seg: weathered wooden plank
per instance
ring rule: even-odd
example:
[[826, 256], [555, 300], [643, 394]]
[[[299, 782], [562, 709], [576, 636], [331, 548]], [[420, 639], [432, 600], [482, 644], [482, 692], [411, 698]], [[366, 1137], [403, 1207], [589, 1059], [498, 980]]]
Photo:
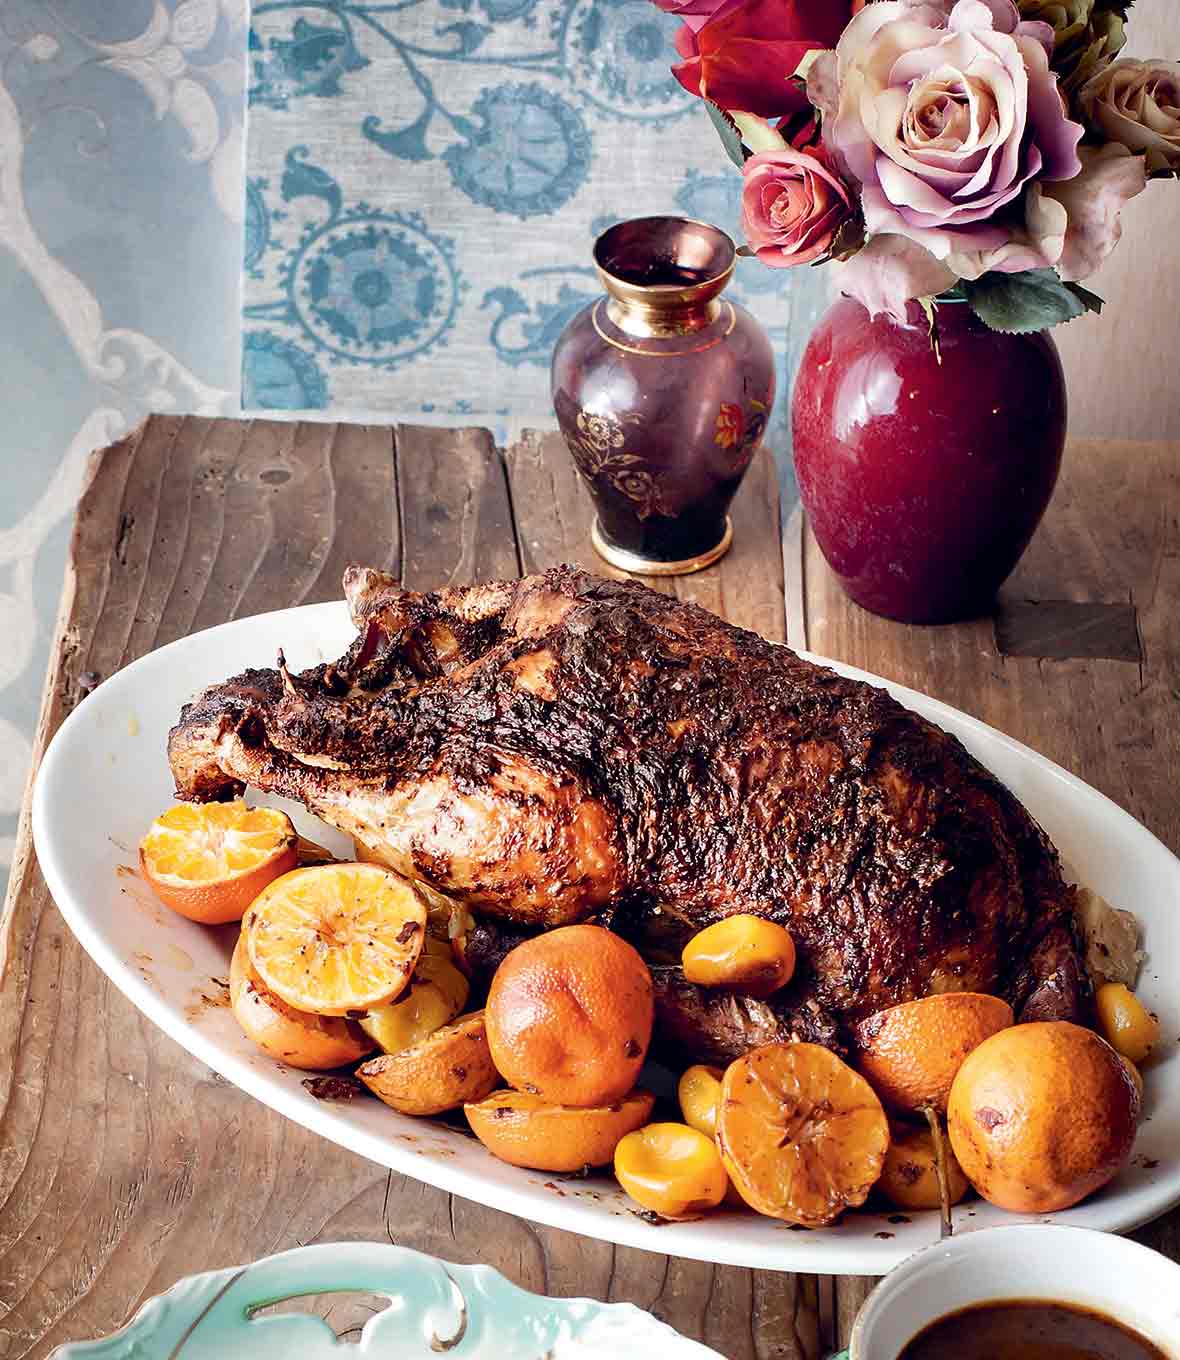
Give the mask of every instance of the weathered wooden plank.
[[[2, 938], [9, 944], [0, 1027], [0, 1355], [44, 1355], [58, 1342], [113, 1330], [142, 1300], [191, 1270], [228, 1264], [319, 1238], [393, 1239], [459, 1260], [491, 1262], [531, 1289], [634, 1300], [734, 1357], [817, 1355], [816, 1282], [682, 1262], [535, 1227], [374, 1167], [288, 1123], [210, 1073], [140, 1017], [91, 965], [56, 912], [32, 858], [24, 824]], [[107, 452], [79, 511], [38, 749], [80, 697], [87, 672], [101, 679], [159, 643], [242, 614], [338, 596], [341, 570], [350, 559], [388, 566], [416, 589], [517, 574], [520, 564], [505, 466], [486, 433], [156, 418]], [[762, 590], [752, 569], [761, 551], [776, 565], [777, 510], [768, 463], [754, 470], [735, 514], [745, 565], [671, 587], [766, 632], [781, 631], [781, 577]], [[520, 520], [541, 533], [572, 488], [534, 489]], [[563, 548], [588, 521], [579, 509], [547, 560], [574, 555]], [[335, 1326], [345, 1329], [362, 1315], [322, 1300]], [[573, 475], [563, 448], [556, 471]]]
[[[611, 1299], [624, 1298], [651, 1309], [686, 1334], [701, 1339], [734, 1360], [765, 1356], [810, 1358], [820, 1353], [819, 1282], [813, 1277], [740, 1270], [658, 1257], [576, 1237], [562, 1244], [578, 1262], [571, 1279], [574, 1293], [586, 1289], [586, 1279], [598, 1281]], [[764, 452], [756, 458], [734, 504], [735, 546], [714, 569], [680, 578], [651, 578], [647, 583], [722, 614], [734, 622], [780, 640], [784, 637], [783, 583], [778, 528], [778, 496], [772, 459]], [[561, 562], [575, 562], [602, 574], [620, 576], [595, 555], [588, 539], [593, 509], [560, 435], [528, 432], [505, 453], [524, 572], [533, 572]], [[538, 1229], [538, 1239], [548, 1247], [552, 1234]]]
[[[1180, 445], [1071, 441], [1060, 487], [1028, 554], [1002, 592], [1002, 602], [1050, 600], [1135, 607], [1143, 658], [1138, 662], [1074, 655], [1063, 659], [999, 654], [990, 618], [942, 628], [912, 628], [878, 619], [847, 603], [808, 532], [803, 562], [807, 643], [816, 652], [861, 666], [944, 699], [1038, 749], [1115, 799], [1172, 847], [1180, 850], [1180, 800], [1176, 796], [1174, 772], [1180, 759], [1180, 640], [1174, 627], [1180, 583]], [[1180, 1248], [1180, 1215], [1172, 1214], [1136, 1235], [1176, 1255]], [[848, 1324], [865, 1291], [856, 1281], [838, 1281], [838, 1314]]]
[[404, 545], [402, 579], [411, 588], [425, 590], [519, 576], [520, 568], [504, 466], [488, 431], [476, 428], [457, 430], [402, 426], [396, 433], [396, 456], [401, 524]]
[[1021, 656], [1058, 660], [1089, 658], [1128, 661], [1137, 664], [1142, 660], [1136, 608], [1130, 604], [1088, 603], [1072, 601], [1045, 601], [1001, 599], [995, 617], [995, 639], [998, 652], [1004, 657]]
[[[141, 1018], [84, 956], [52, 904], [33, 858], [25, 814], [0, 937], [5, 961], [0, 990], [0, 1356], [42, 1356], [62, 1341], [112, 1331], [142, 1300], [191, 1270], [229, 1264], [324, 1234], [352, 1204], [364, 1207], [363, 1237], [384, 1236], [385, 1175], [371, 1165], [304, 1132], [221, 1081]], [[339, 572], [349, 553], [392, 566], [399, 558], [390, 434], [298, 426], [253, 428], [243, 423], [155, 417], [107, 452], [79, 508], [36, 750], [80, 697], [87, 671], [104, 678], [152, 646], [244, 611], [339, 595]]]

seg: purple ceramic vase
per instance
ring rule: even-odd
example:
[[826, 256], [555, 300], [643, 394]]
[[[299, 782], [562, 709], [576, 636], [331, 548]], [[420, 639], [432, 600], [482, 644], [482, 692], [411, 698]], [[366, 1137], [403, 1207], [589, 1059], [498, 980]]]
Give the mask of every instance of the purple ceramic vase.
[[938, 352], [931, 343], [929, 324], [918, 303], [910, 303], [906, 324], [897, 325], [882, 313], [871, 319], [861, 304], [845, 297], [831, 306], [812, 334], [796, 377], [792, 408], [793, 446], [801, 498], [820, 549], [850, 597], [872, 613], [911, 623], [945, 623], [984, 614], [1030, 541], [1052, 495], [1059, 471], [1066, 432], [1066, 389], [1059, 355], [1049, 333], [1003, 334], [988, 329], [964, 302], [937, 306]]
[[716, 227], [683, 218], [657, 217], [623, 221], [597, 240], [593, 257], [607, 294], [577, 314], [559, 337], [552, 360], [552, 395], [558, 423], [574, 461], [588, 485], [597, 514], [592, 531], [593, 546], [606, 561], [623, 570], [647, 574], [681, 574], [705, 567], [725, 553], [733, 536], [727, 508], [762, 438], [775, 395], [775, 363], [766, 332], [748, 312], [720, 295], [731, 277], [736, 255], [733, 241]]

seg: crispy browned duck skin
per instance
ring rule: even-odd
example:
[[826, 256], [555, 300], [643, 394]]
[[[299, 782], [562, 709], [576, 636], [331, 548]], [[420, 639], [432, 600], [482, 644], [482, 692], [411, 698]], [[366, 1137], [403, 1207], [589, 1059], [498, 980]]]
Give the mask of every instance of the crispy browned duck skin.
[[491, 917], [538, 929], [607, 912], [650, 959], [673, 959], [686, 935], [731, 912], [754, 911], [785, 923], [798, 945], [800, 970], [781, 1002], [792, 1014], [817, 1016], [818, 1032], [931, 991], [978, 990], [1003, 994], [1026, 1016], [1086, 1018], [1090, 1000], [1067, 888], [1053, 846], [1015, 798], [951, 737], [871, 686], [837, 676], [699, 609], [630, 582], [614, 582], [566, 567], [512, 582], [416, 595], [379, 572], [352, 567], [344, 580], [359, 638], [342, 660], [292, 677], [286, 670], [255, 670], [209, 689], [184, 710], [168, 744], [179, 797], [201, 801], [231, 796], [247, 784], [294, 798], [392, 864]]

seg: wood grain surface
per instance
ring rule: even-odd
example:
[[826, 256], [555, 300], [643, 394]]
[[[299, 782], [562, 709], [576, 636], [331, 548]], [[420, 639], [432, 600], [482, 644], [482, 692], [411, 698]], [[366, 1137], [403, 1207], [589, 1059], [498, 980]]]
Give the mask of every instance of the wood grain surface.
[[[810, 1360], [821, 1353], [821, 1301], [831, 1328], [832, 1289], [813, 1278], [716, 1267], [613, 1246], [537, 1226], [389, 1173], [289, 1123], [210, 1072], [145, 1020], [91, 964], [64, 925], [36, 868], [25, 815], [0, 940], [5, 960], [0, 997], [0, 1360], [45, 1355], [58, 1343], [114, 1330], [145, 1299], [185, 1275], [316, 1240], [391, 1239], [458, 1261], [484, 1261], [533, 1291], [634, 1301], [735, 1360]], [[486, 432], [156, 418], [105, 453], [80, 506], [38, 739], [38, 751], [85, 691], [152, 647], [230, 618], [339, 596], [342, 568], [351, 559], [387, 566], [415, 589], [516, 574], [565, 559], [590, 563], [587, 512], [567, 454], [553, 437], [529, 436], [502, 459]], [[738, 545], [719, 567], [667, 587], [775, 638], [783, 635], [783, 591], [774, 472], [766, 456], [753, 469], [735, 507]], [[364, 1318], [365, 1300], [316, 1301], [341, 1333]]]
[[[142, 1018], [87, 960], [52, 905], [32, 855], [25, 815], [0, 940], [0, 1360], [46, 1355], [60, 1341], [106, 1333], [179, 1276], [315, 1240], [390, 1238], [458, 1261], [486, 1260], [531, 1290], [633, 1300], [733, 1359], [815, 1357], [846, 1332], [871, 1282], [751, 1272], [662, 1257], [536, 1226], [383, 1171], [287, 1122], [216, 1077]], [[585, 498], [557, 436], [527, 434], [501, 458], [486, 432], [154, 418], [103, 456], [79, 510], [37, 749], [88, 689], [151, 647], [232, 617], [336, 596], [347, 560], [384, 564], [417, 589], [527, 571], [566, 559], [592, 564]], [[846, 603], [802, 526], [784, 535], [789, 577], [785, 594], [774, 478], [768, 457], [754, 466], [735, 505], [736, 548], [713, 570], [660, 585], [771, 637], [791, 639], [934, 694], [1021, 738], [1111, 795], [1175, 848], [1180, 847], [1180, 803], [1173, 778], [1180, 756], [1180, 642], [1174, 624], [1180, 587], [1180, 445], [1074, 443], [1048, 520], [1004, 594], [1000, 617], [1028, 616], [1028, 601], [1116, 606], [1137, 623], [1137, 659], [1096, 658], [1083, 628], [1074, 652], [1054, 631], [1050, 657], [1005, 655], [997, 647], [993, 619], [929, 630], [878, 621]], [[345, 1333], [364, 1316], [364, 1301], [319, 1300], [318, 1307]], [[1180, 1217], [1173, 1214], [1138, 1235], [1180, 1255]], [[1035, 628], [1020, 633], [1035, 652]]]

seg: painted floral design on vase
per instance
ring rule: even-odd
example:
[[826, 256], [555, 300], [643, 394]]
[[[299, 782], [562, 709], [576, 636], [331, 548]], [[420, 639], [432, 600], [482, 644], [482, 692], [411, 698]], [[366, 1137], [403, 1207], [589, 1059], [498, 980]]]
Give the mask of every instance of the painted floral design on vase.
[[760, 442], [775, 398], [775, 365], [769, 338], [747, 311], [722, 296], [735, 262], [735, 244], [718, 228], [683, 217], [653, 217], [621, 222], [598, 237], [593, 259], [607, 294], [580, 310], [558, 338], [552, 361], [552, 394], [558, 422], [575, 464], [588, 485], [596, 512], [591, 541], [602, 558], [622, 570], [655, 575], [681, 574], [705, 567], [725, 553], [733, 537], [727, 508]]

